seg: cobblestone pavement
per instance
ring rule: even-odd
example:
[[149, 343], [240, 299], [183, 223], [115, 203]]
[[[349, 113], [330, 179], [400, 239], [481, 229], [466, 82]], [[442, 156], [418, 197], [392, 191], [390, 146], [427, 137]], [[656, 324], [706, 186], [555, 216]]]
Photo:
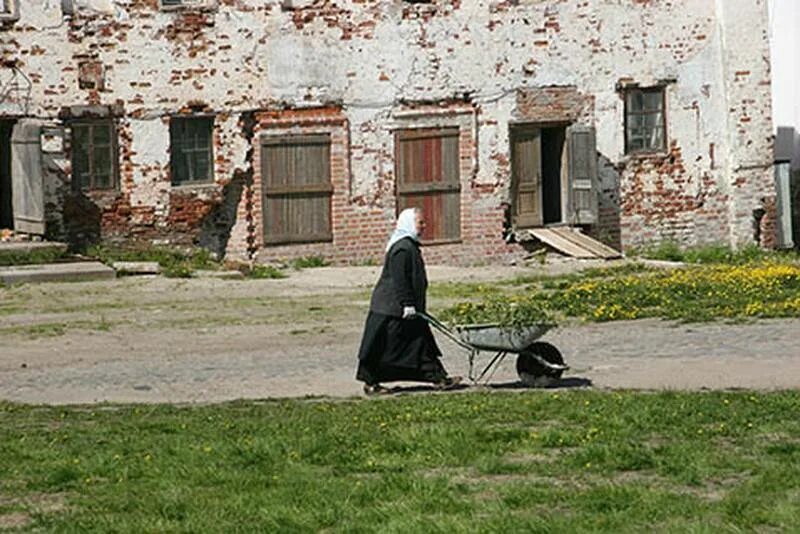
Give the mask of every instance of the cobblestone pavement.
[[[287, 280], [247, 281], [136, 279], [74, 284], [52, 284], [0, 290], [0, 380], [0, 399], [32, 403], [154, 402], [212, 402], [242, 398], [325, 396], [343, 397], [360, 394], [360, 386], [354, 379], [355, 359], [366, 310], [368, 290], [377, 276], [377, 268], [307, 270]], [[734, 388], [779, 389], [800, 387], [800, 318], [737, 324], [679, 324], [656, 320], [574, 325], [554, 330], [542, 338], [558, 346], [572, 368], [563, 377], [561, 387], [656, 389], [717, 389]], [[488, 269], [471, 271], [430, 268], [432, 280], [486, 280], [509, 274]], [[467, 374], [467, 352], [439, 335], [445, 364], [452, 374]], [[490, 383], [495, 387], [517, 387], [513, 355], [500, 365]], [[487, 363], [492, 354], [480, 354], [479, 362]]]

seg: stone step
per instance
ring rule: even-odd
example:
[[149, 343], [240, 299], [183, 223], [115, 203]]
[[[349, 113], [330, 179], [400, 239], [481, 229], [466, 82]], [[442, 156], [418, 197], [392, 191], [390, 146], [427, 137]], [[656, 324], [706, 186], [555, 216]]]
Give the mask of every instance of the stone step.
[[7, 267], [0, 267], [0, 283], [7, 285], [23, 283], [78, 281], [113, 279], [116, 275], [115, 270], [99, 262], [89, 261], [87, 262], [79, 262], [44, 264], [26, 265], [19, 265]]

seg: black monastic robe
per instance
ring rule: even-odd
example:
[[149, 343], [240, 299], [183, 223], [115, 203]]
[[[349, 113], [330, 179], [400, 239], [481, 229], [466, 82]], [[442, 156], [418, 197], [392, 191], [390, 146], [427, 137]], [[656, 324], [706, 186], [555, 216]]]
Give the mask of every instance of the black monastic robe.
[[412, 306], [420, 313], [426, 310], [426, 292], [428, 283], [424, 264], [418, 243], [410, 238], [403, 238], [393, 245], [386, 254], [381, 275], [372, 294], [371, 302], [359, 353], [359, 364], [356, 378], [370, 385], [382, 382], [403, 380], [414, 381], [435, 382], [445, 379], [446, 373], [439, 359], [441, 354], [427, 322], [423, 318], [402, 319], [403, 307]]

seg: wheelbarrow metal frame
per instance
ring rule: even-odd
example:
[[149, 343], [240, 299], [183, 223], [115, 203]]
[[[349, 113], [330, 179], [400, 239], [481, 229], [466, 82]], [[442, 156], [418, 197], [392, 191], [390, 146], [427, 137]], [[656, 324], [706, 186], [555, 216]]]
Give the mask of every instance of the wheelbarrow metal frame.
[[[479, 383], [489, 370], [493, 368], [492, 373], [486, 378], [486, 384], [490, 380], [497, 368], [509, 353], [518, 354], [524, 351], [534, 341], [556, 325], [548, 323], [542, 323], [520, 328], [501, 327], [497, 324], [487, 324], [456, 326], [455, 332], [446, 325], [428, 313], [421, 312], [417, 314], [449, 339], [469, 352], [469, 379], [474, 383]], [[474, 363], [476, 355], [482, 351], [495, 351], [496, 353], [476, 379], [474, 375]], [[567, 370], [569, 366], [556, 364], [549, 362], [533, 351], [529, 355], [545, 368], [555, 372]], [[474, 333], [491, 330], [488, 335], [482, 337]]]

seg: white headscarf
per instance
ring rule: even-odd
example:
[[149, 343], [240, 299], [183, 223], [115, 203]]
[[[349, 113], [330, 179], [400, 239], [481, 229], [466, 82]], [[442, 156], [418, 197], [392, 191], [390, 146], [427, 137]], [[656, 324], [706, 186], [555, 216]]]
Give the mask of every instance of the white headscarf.
[[416, 230], [416, 218], [417, 208], [407, 208], [401, 212], [397, 220], [396, 227], [387, 243], [386, 250], [388, 252], [394, 244], [405, 237], [409, 237], [415, 241], [420, 240]]

